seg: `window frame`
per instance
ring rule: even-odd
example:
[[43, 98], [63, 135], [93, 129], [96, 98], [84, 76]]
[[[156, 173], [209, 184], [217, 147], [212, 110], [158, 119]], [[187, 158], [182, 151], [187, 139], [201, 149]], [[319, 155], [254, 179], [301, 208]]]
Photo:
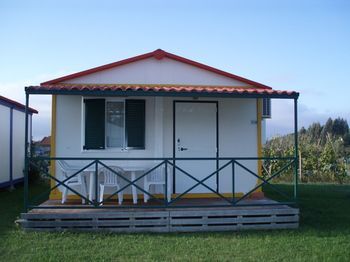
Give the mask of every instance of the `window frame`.
[[81, 152], [100, 152], [107, 149], [106, 148], [105, 146], [103, 149], [86, 149], [85, 146], [85, 137], [86, 133], [85, 133], [86, 115], [86, 107], [85, 100], [94, 99], [106, 99], [103, 97], [86, 97], [82, 96], [81, 99]]
[[[126, 146], [126, 136], [127, 138], [126, 129], [126, 125], [125, 127], [126, 121], [126, 116], [125, 112], [126, 104], [126, 99], [116, 98], [105, 98], [105, 149], [109, 149], [124, 150], [128, 149]], [[123, 104], [124, 109], [123, 116], [123, 145], [120, 147], [109, 147], [107, 141], [107, 102], [122, 102]]]
[[[143, 137], [144, 142], [144, 146], [142, 147], [136, 146], [138, 147], [132, 146], [128, 146], [128, 130], [126, 124], [126, 122], [127, 120], [125, 116], [125, 149], [128, 150], [130, 149], [135, 150], [145, 150], [146, 148], [146, 122], [147, 124], [146, 117], [146, 99], [138, 98], [129, 98], [127, 99], [125, 99], [125, 101], [129, 99], [129, 100], [139, 100], [144, 101], [144, 134], [143, 132], [144, 139]], [[125, 109], [124, 113], [125, 115], [127, 111], [126, 108], [126, 101], [125, 104]]]
[[[261, 111], [262, 115], [263, 120], [264, 119], [268, 119], [272, 118], [272, 102], [271, 98], [263, 98], [262, 101], [262, 113]], [[268, 105], [269, 112], [264, 112], [265, 110], [264, 101], [267, 101]], [[268, 111], [267, 109], [266, 111]]]
[[[85, 137], [85, 126], [86, 122], [85, 115], [85, 107], [84, 100], [92, 99], [96, 99], [96, 97], [92, 97], [88, 96], [86, 97], [82, 96], [81, 99], [81, 153], [92, 152], [106, 152], [104, 151], [113, 152], [127, 152], [130, 150], [146, 150], [146, 108], [147, 102], [146, 104], [146, 99], [134, 98], [111, 97], [98, 97], [105, 100], [105, 149], [84, 149]], [[145, 139], [145, 143], [144, 147], [127, 147], [127, 141], [126, 118], [126, 99], [139, 100], [145, 100], [145, 128], [144, 133]], [[107, 136], [106, 132], [107, 128], [107, 114], [106, 109], [107, 105], [107, 101], [112, 102], [123, 102], [124, 106], [124, 122], [123, 147], [107, 147]]]

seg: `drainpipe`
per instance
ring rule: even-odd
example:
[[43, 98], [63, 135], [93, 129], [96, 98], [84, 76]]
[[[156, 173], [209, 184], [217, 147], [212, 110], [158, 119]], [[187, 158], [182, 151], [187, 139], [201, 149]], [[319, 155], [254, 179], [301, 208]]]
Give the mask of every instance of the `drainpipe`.
[[14, 188], [13, 181], [13, 107], [11, 107], [10, 110], [10, 128], [9, 145], [9, 174], [10, 190], [11, 192]]
[[294, 151], [295, 149], [294, 156], [294, 165], [295, 167], [294, 172], [295, 170], [294, 179], [294, 199], [297, 204], [298, 200], [298, 158], [298, 121], [297, 102], [297, 98], [294, 98]]
[[29, 108], [28, 110], [29, 104], [29, 95], [26, 91], [26, 95], [25, 114], [25, 150], [24, 155], [25, 159], [24, 174], [24, 212], [26, 213], [28, 210], [28, 192], [29, 180], [28, 176], [29, 168], [28, 149], [28, 114]]

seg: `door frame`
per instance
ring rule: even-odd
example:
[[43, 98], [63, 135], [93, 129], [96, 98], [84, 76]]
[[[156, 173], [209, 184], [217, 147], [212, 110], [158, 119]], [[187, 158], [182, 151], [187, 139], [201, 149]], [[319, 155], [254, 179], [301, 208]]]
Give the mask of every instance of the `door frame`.
[[[173, 179], [172, 184], [173, 182], [173, 186], [172, 190], [175, 195], [176, 189], [175, 167], [176, 141], [176, 110], [176, 104], [179, 103], [208, 103], [215, 104], [216, 106], [216, 159], [217, 157], [216, 164], [216, 170], [218, 170], [219, 166], [219, 159], [218, 161], [219, 153], [219, 105], [218, 101], [213, 101], [203, 100], [197, 101], [199, 100], [173, 100], [173, 165]], [[216, 173], [216, 192], [219, 192], [219, 173], [220, 172]]]

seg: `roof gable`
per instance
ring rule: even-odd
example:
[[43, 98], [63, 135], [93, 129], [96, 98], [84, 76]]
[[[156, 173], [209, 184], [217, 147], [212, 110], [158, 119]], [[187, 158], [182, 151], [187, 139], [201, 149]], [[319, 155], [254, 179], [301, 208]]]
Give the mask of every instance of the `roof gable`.
[[[160, 49], [155, 50], [155, 51], [123, 60], [90, 69], [41, 83], [41, 85], [50, 85], [62, 83], [89, 84], [186, 84], [236, 86], [251, 86], [264, 89], [272, 89], [270, 87], [206, 65], [164, 51]], [[183, 76], [186, 71], [186, 78], [174, 79], [178, 75]], [[153, 70], [157, 77], [157, 82], [151, 75]], [[126, 78], [129, 73], [132, 77]], [[130, 82], [131, 78], [134, 82]]]
[[[0, 105], [3, 105], [7, 107], [16, 109], [20, 111], [25, 111], [25, 105], [22, 104], [18, 102], [5, 97], [0, 95]], [[38, 111], [35, 109], [28, 107], [28, 112], [31, 114], [38, 114]]]

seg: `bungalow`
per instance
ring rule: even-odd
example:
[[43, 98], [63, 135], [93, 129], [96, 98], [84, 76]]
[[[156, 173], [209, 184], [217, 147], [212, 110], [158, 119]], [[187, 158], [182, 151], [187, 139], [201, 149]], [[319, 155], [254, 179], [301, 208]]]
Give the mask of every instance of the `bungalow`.
[[[293, 99], [295, 107], [295, 130], [297, 130], [297, 92], [275, 90], [265, 85], [158, 49], [152, 52], [65, 76], [26, 88], [28, 106], [30, 94], [52, 94], [51, 172], [46, 174], [52, 180], [49, 199], [41, 205], [33, 205], [28, 198], [25, 204], [28, 209], [53, 208], [96, 208], [107, 212], [98, 212], [99, 216], [105, 216], [111, 208], [131, 211], [128, 220], [136, 216], [136, 209], [154, 208], [151, 214], [172, 222], [171, 211], [163, 215], [164, 209], [185, 208], [181, 216], [191, 219], [197, 212], [186, 208], [201, 208], [203, 221], [207, 221], [213, 210], [204, 208], [231, 208], [221, 214], [237, 213], [237, 205], [272, 205], [266, 211], [271, 217], [276, 215], [277, 209], [270, 210], [277, 202], [264, 198], [262, 186], [291, 166], [297, 172], [297, 154], [280, 159], [288, 162], [285, 168], [265, 179], [261, 175], [263, 137], [266, 118], [271, 116], [270, 98]], [[295, 227], [298, 221], [295, 209], [288, 207], [290, 218], [284, 218], [284, 227]], [[167, 221], [161, 230], [174, 230]], [[290, 203], [296, 200], [296, 185], [295, 192]], [[135, 229], [135, 224], [130, 223], [126, 226]], [[274, 217], [269, 225], [276, 225]], [[228, 227], [219, 223], [223, 229]], [[297, 153], [297, 135], [295, 141]]]
[[[23, 131], [25, 124], [25, 106], [17, 102], [2, 96], [0, 96], [0, 143], [1, 147], [0, 154], [0, 188], [8, 187], [12, 187], [16, 184], [23, 181], [24, 159], [24, 153], [25, 135]], [[28, 130], [30, 134], [27, 141], [31, 143], [32, 125], [32, 115], [38, 113], [35, 109], [29, 108], [28, 112], [29, 116], [29, 126]]]

